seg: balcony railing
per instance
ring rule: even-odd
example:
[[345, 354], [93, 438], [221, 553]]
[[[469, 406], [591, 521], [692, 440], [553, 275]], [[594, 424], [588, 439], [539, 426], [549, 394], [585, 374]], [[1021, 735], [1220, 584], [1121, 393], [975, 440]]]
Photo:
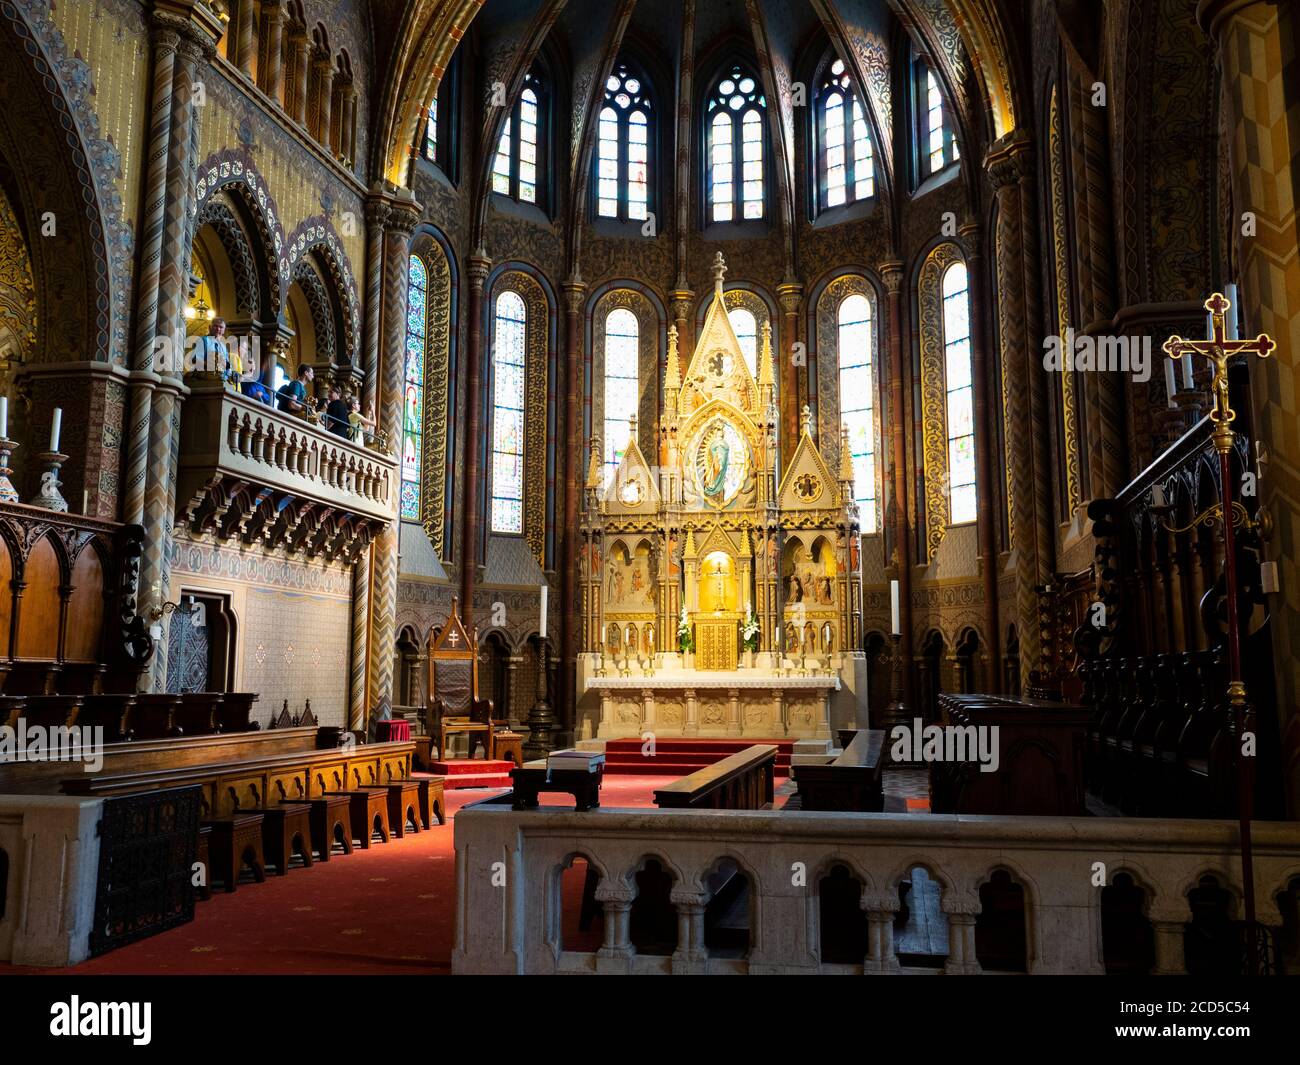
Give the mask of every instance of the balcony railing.
[[212, 532], [223, 538], [238, 537], [250, 543], [256, 540], [330, 558], [357, 552], [379, 528], [394, 520], [396, 507], [397, 459], [390, 454], [347, 440], [297, 415], [285, 413], [225, 387], [217, 378], [196, 374], [187, 380], [192, 392], [184, 404], [178, 497], [179, 517], [197, 533]]

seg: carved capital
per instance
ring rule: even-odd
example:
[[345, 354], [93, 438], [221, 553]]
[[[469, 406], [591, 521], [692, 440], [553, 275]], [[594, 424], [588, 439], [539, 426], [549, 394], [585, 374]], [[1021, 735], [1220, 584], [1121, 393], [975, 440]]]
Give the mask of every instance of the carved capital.
[[587, 290], [587, 284], [576, 277], [563, 283], [561, 287], [563, 292], [567, 311], [573, 314], [579, 313]]
[[482, 248], [469, 256], [467, 260], [467, 272], [472, 286], [476, 287], [481, 289], [493, 262]]
[[1020, 130], [993, 145], [985, 156], [984, 165], [994, 192], [1006, 186], [1020, 183], [1033, 177], [1034, 155], [1032, 140]]
[[803, 296], [803, 286], [798, 283], [783, 283], [777, 287], [777, 293], [778, 301], [783, 311], [787, 314], [794, 314], [798, 312]]
[[901, 287], [904, 270], [904, 264], [902, 260], [892, 259], [881, 263], [879, 267], [880, 275], [889, 295], [897, 295]]

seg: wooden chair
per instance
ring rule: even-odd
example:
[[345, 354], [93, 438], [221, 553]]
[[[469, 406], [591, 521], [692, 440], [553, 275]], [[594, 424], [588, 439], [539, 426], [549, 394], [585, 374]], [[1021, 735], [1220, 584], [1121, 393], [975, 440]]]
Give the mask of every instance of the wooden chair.
[[448, 757], [447, 739], [449, 735], [466, 734], [469, 738], [469, 757], [473, 757], [476, 742], [483, 743], [485, 758], [492, 755], [491, 737], [495, 726], [492, 701], [478, 697], [478, 664], [477, 631], [467, 632], [459, 617], [457, 599], [453, 597], [451, 613], [446, 623], [431, 639], [428, 657], [430, 709], [439, 735], [439, 757], [445, 761]]

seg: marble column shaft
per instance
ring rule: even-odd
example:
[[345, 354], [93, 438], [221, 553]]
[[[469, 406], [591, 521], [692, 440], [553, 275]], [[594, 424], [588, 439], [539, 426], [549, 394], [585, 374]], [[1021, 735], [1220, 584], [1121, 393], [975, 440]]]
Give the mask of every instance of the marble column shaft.
[[462, 542], [460, 548], [460, 615], [468, 625], [472, 616], [474, 591], [477, 581], [482, 521], [480, 510], [481, 453], [483, 388], [484, 306], [484, 286], [490, 263], [485, 253], [480, 251], [470, 256], [467, 264], [470, 287], [468, 304], [469, 324], [466, 365], [466, 453], [464, 465], [464, 488], [461, 499], [462, 527]]
[[901, 301], [903, 262], [895, 259], [882, 264], [880, 272], [886, 288], [889, 382], [890, 466], [892, 477], [892, 502], [894, 510], [894, 546], [899, 585], [901, 638], [898, 649], [900, 659], [904, 705], [915, 708], [912, 664], [912, 536], [909, 517], [906, 447], [907, 420], [906, 415], [903, 346], [904, 322]]
[[566, 389], [564, 422], [567, 430], [563, 437], [564, 519], [562, 531], [562, 559], [560, 579], [560, 657], [558, 707], [561, 729], [572, 730], [576, 715], [576, 671], [577, 635], [579, 626], [577, 580], [577, 548], [580, 535], [579, 504], [584, 481], [581, 398], [582, 394], [581, 359], [582, 344], [580, 311], [587, 288], [576, 274], [564, 286], [566, 339], [564, 380]]

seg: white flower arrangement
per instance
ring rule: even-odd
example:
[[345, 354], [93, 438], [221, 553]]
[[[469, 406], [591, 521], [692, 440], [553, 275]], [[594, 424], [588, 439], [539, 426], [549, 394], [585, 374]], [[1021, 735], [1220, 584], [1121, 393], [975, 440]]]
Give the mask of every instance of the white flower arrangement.
[[677, 632], [679, 650], [684, 654], [694, 653], [694, 640], [693, 631], [685, 605], [681, 608]]
[[758, 646], [760, 630], [758, 621], [751, 607], [748, 611], [742, 630], [742, 636], [745, 649], [751, 651], [756, 651]]

